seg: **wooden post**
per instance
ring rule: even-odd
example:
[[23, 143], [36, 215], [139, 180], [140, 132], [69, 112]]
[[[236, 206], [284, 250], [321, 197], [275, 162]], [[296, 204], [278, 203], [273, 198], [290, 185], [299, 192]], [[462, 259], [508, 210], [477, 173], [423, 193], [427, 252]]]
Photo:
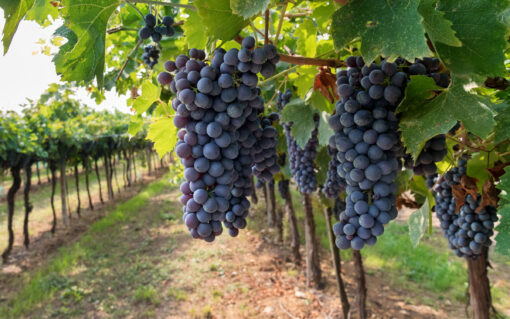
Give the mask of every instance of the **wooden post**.
[[488, 278], [488, 250], [484, 246], [482, 253], [482, 255], [475, 259], [470, 258], [466, 258], [468, 268], [469, 290], [469, 297], [474, 319], [490, 319], [490, 312], [492, 304], [489, 279]]
[[4, 263], [6, 263], [12, 249], [14, 241], [13, 220], [14, 211], [15, 205], [15, 193], [19, 190], [21, 183], [20, 171], [21, 169], [20, 164], [10, 168], [13, 179], [11, 187], [10, 187], [7, 195], [8, 213], [8, 222], [7, 226], [8, 230], [8, 245], [2, 254], [2, 258]]
[[32, 170], [32, 162], [28, 161], [24, 168], [25, 173], [24, 194], [24, 205], [25, 211], [23, 228], [24, 238], [24, 246], [28, 249], [30, 241], [29, 236], [29, 216], [33, 208], [33, 205], [31, 205], [29, 195], [31, 186]]
[[60, 163], [60, 187], [61, 197], [62, 219], [64, 227], [69, 225], [68, 209], [67, 204], [67, 198], [66, 169], [66, 165], [65, 160], [61, 160]]
[[320, 263], [319, 246], [316, 235], [315, 230], [315, 224], [313, 214], [313, 210], [311, 196], [312, 195], [303, 193], [303, 203], [305, 214], [305, 237], [306, 255], [307, 277], [307, 285], [312, 285], [317, 289], [321, 288], [321, 279], [322, 279]]
[[332, 212], [331, 208], [324, 209], [324, 214], [326, 222], [326, 226], [328, 230], [328, 235], [331, 254], [336, 277], [339, 294], [342, 305], [342, 310], [344, 319], [348, 318], [350, 307], [349, 301], [345, 290], [345, 286], [341, 276], [341, 261], [339, 251], [335, 243], [335, 237], [332, 228], [331, 220]]
[[356, 272], [357, 290], [356, 304], [359, 314], [359, 319], [367, 319], [366, 304], [366, 297], [367, 292], [365, 275], [363, 266], [361, 253], [357, 250], [353, 250], [354, 267]]

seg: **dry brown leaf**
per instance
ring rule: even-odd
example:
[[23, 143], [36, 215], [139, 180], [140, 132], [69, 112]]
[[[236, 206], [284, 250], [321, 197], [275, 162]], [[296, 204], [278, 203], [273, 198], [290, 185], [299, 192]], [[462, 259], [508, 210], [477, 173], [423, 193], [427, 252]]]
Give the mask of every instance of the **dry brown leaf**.
[[481, 210], [486, 206], [492, 206], [497, 207], [499, 197], [498, 197], [500, 190], [499, 190], [495, 187], [494, 182], [492, 179], [488, 179], [484, 184], [482, 190], [483, 188], [482, 195], [482, 200], [480, 205], [475, 211], [475, 212], [479, 212]]
[[452, 188], [452, 194], [455, 199], [456, 205], [455, 212], [458, 212], [460, 209], [465, 203], [466, 192], [464, 188], [459, 184], [457, 185], [453, 185]]
[[318, 67], [319, 71], [316, 75], [314, 79], [314, 91], [318, 90], [330, 103], [334, 103], [335, 99], [339, 99], [337, 92], [336, 78], [334, 74], [332, 74], [329, 67]]
[[478, 188], [476, 184], [478, 179], [470, 177], [466, 175], [462, 175], [460, 179], [460, 184], [465, 190], [467, 194], [469, 194], [476, 200], [478, 192]]
[[349, 0], [335, 0], [335, 2], [336, 2], [342, 5], [342, 6], [346, 4]]
[[499, 180], [500, 177], [505, 174], [504, 168], [510, 165], [510, 163], [504, 163], [500, 161], [496, 162], [494, 167], [493, 168], [487, 169], [488, 173], [495, 179], [493, 180]]

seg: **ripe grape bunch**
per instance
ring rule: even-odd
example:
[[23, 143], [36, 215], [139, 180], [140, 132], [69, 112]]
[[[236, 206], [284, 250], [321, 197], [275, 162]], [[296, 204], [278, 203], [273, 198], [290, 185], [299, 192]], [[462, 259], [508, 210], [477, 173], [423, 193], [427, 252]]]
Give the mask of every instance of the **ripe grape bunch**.
[[402, 98], [404, 89], [408, 78], [406, 73], [398, 71], [397, 64], [384, 61], [379, 64], [366, 65], [361, 57], [350, 56], [346, 61], [349, 69], [340, 71], [337, 75], [338, 92], [342, 100], [336, 103], [336, 113], [330, 119], [330, 124], [335, 132], [334, 141], [338, 151], [337, 158], [340, 163], [337, 168], [337, 174], [347, 182], [346, 208], [340, 215], [340, 221], [334, 225], [337, 246], [341, 249], [352, 248], [359, 251], [366, 244], [372, 246], [384, 231], [384, 225], [397, 216], [394, 192], [396, 188], [395, 180], [401, 165], [399, 158], [402, 153], [398, 132], [398, 120], [393, 112]]
[[175, 31], [173, 28], [174, 20], [171, 16], [166, 16], [158, 23], [157, 19], [155, 15], [148, 13], [144, 18], [145, 26], [139, 30], [139, 36], [143, 41], [151, 37], [153, 41], [157, 43], [161, 40], [164, 35], [170, 37], [174, 35]]
[[168, 85], [176, 95], [171, 104], [176, 113], [173, 123], [180, 129], [175, 150], [185, 168], [184, 173], [186, 180], [181, 186], [183, 210], [183, 219], [193, 237], [212, 241], [224, 231], [221, 222], [229, 229], [230, 236], [237, 236], [238, 230], [246, 227], [246, 218], [250, 204], [246, 197], [251, 194], [251, 174], [253, 146], [257, 141], [253, 133], [260, 127], [259, 114], [263, 109], [264, 101], [257, 86], [258, 78], [254, 72], [238, 70], [238, 62], [221, 49], [216, 50], [210, 64], [204, 62], [206, 55], [203, 50], [191, 49], [188, 56], [182, 55], [178, 56], [175, 61], [167, 61], [164, 66], [166, 70], [159, 75], [158, 79], [162, 85]]
[[484, 206], [481, 210], [476, 211], [481, 202], [481, 195], [476, 193], [476, 199], [470, 194], [465, 194], [465, 203], [460, 208], [459, 212], [456, 214], [456, 200], [453, 195], [452, 191], [452, 187], [460, 184], [461, 178], [466, 175], [466, 167], [467, 161], [461, 158], [458, 162], [458, 166], [451, 169], [437, 181], [433, 191], [436, 203], [436, 215], [440, 221], [440, 225], [444, 236], [448, 239], [450, 246], [458, 257], [465, 257], [476, 258], [482, 254], [482, 247], [489, 247], [492, 243], [490, 238], [494, 233], [494, 223], [498, 220], [496, 208], [490, 205]]
[[290, 129], [292, 122], [284, 127], [287, 141], [287, 146], [289, 154], [290, 169], [295, 181], [297, 183], [301, 193], [308, 194], [314, 192], [317, 188], [317, 183], [315, 162], [315, 158], [317, 154], [318, 140], [318, 128], [319, 118], [318, 114], [314, 114], [314, 119], [315, 127], [311, 134], [310, 138], [307, 142], [304, 148], [300, 147], [292, 136]]
[[151, 69], [158, 63], [160, 50], [159, 52], [158, 48], [154, 45], [148, 45], [144, 47], [144, 53], [142, 54], [142, 58], [145, 64], [147, 64]]
[[340, 164], [337, 158], [338, 151], [335, 144], [334, 140], [334, 136], [332, 136], [327, 147], [327, 151], [331, 158], [328, 169], [327, 173], [327, 177], [322, 190], [323, 194], [328, 198], [335, 198], [339, 196], [341, 192], [345, 189], [346, 185], [345, 180], [339, 176], [337, 172], [337, 168]]
[[272, 113], [267, 117], [263, 117], [261, 120], [261, 127], [254, 133], [257, 140], [257, 142], [254, 146], [253, 160], [255, 165], [251, 168], [253, 173], [258, 179], [268, 182], [272, 179], [274, 174], [278, 173], [280, 169], [278, 162], [277, 147], [278, 143], [277, 138], [277, 130], [272, 126], [274, 122], [278, 121], [279, 117], [277, 113]]

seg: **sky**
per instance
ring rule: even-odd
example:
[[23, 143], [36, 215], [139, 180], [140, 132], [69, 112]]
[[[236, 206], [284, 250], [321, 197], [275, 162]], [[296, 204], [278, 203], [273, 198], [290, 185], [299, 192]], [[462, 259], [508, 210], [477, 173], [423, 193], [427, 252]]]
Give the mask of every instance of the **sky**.
[[[52, 56], [48, 56], [41, 53], [41, 44], [36, 43], [42, 39], [48, 44], [56, 28], [60, 26], [62, 22], [56, 22], [45, 29], [33, 21], [21, 21], [7, 54], [3, 56], [3, 45], [0, 45], [0, 111], [14, 110], [18, 112], [23, 108], [19, 105], [27, 103], [27, 98], [35, 100], [46, 90], [51, 83], [60, 83], [59, 78], [55, 71], [55, 67], [52, 61]], [[85, 89], [81, 88], [75, 94], [76, 99], [97, 110], [113, 110], [117, 109], [124, 112], [130, 111], [126, 104], [127, 96], [118, 96], [114, 90], [106, 93], [106, 98], [99, 106], [90, 97]], [[0, 8], [0, 30], [3, 30], [5, 22], [3, 12]]]

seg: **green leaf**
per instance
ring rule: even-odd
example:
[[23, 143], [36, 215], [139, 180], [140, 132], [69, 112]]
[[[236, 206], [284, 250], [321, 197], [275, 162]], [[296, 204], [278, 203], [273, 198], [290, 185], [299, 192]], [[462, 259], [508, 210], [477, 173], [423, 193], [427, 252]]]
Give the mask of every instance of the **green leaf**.
[[143, 123], [143, 119], [141, 115], [133, 115], [131, 117], [128, 129], [128, 134], [132, 135], [130, 136], [135, 136], [143, 127], [144, 121]]
[[[452, 76], [452, 83], [449, 89], [442, 89], [437, 87], [433, 79], [425, 76], [411, 76], [411, 80], [406, 87], [404, 99], [398, 107], [396, 112], [401, 113], [400, 127], [404, 144], [411, 155], [416, 159], [426, 140], [439, 134], [444, 134], [455, 125], [457, 121], [461, 121], [468, 130], [482, 138], [486, 137], [491, 131], [494, 125], [494, 114], [492, 110], [493, 104], [489, 98], [480, 96], [470, 93], [465, 89], [472, 85]], [[434, 97], [436, 91], [443, 91], [438, 95]]]
[[423, 236], [428, 228], [429, 220], [430, 204], [429, 206], [428, 198], [426, 198], [425, 201], [421, 207], [410, 215], [408, 223], [409, 227], [409, 233], [411, 242], [414, 248], [419, 244], [420, 240]]
[[436, 7], [437, 0], [421, 0], [418, 7], [418, 12], [422, 15], [423, 19], [422, 23], [428, 35], [432, 42], [441, 42], [450, 46], [460, 47], [462, 43], [456, 36], [452, 28], [452, 22], [444, 17], [444, 12], [439, 11]]
[[62, 54], [60, 63], [56, 64], [57, 73], [62, 75], [62, 80], [69, 81], [88, 82], [96, 78], [98, 87], [103, 87], [103, 78], [105, 54], [105, 41], [106, 29], [109, 18], [121, 2], [120, 0], [111, 1], [109, 0], [64, 0], [65, 16], [67, 21], [66, 26], [75, 33], [78, 40], [72, 48], [66, 52], [58, 52]]
[[54, 6], [50, 1], [46, 0], [35, 0], [35, 2], [31, 9], [27, 13], [25, 19], [27, 20], [31, 20], [35, 21], [41, 25], [46, 26], [50, 24], [48, 17], [51, 17], [54, 21], [58, 16], [58, 10], [57, 6]]
[[328, 121], [331, 115], [329, 113], [325, 112], [321, 112], [320, 115], [318, 131], [319, 133], [318, 137], [319, 143], [320, 145], [325, 146], [329, 144], [329, 141], [330, 137], [334, 135], [334, 132], [330, 126]]
[[201, 18], [197, 12], [193, 10], [186, 9], [185, 12], [189, 16], [182, 27], [184, 31], [185, 38], [188, 48], [201, 48], [205, 47], [207, 41], [207, 37], [203, 27]]
[[142, 94], [135, 99], [133, 103], [133, 107], [138, 114], [142, 114], [147, 111], [148, 108], [155, 102], [159, 100], [161, 91], [161, 88], [150, 81], [145, 81], [142, 85]]
[[350, 1], [344, 6], [338, 9], [333, 15], [331, 29], [336, 49], [341, 49], [352, 41], [361, 38], [361, 52], [366, 62], [372, 61], [379, 55], [390, 57], [400, 56], [411, 61], [418, 58], [430, 55], [424, 34], [425, 30], [421, 22], [422, 18], [418, 13], [418, 1], [412, 0], [395, 0], [381, 1], [358, 0]]
[[288, 103], [282, 111], [281, 121], [289, 123], [289, 122], [293, 122], [291, 129], [291, 134], [294, 138], [299, 146], [303, 148], [306, 144], [310, 138], [312, 132], [315, 128], [315, 124], [313, 118], [314, 113], [312, 108], [299, 99], [293, 99]]
[[324, 184], [327, 178], [327, 172], [329, 168], [329, 163], [331, 159], [331, 157], [328, 153], [326, 147], [321, 147], [317, 154], [315, 161], [316, 165], [318, 169], [316, 176], [318, 184], [322, 185], [323, 184]]
[[310, 104], [317, 110], [321, 111], [325, 111], [329, 113], [333, 112], [335, 108], [334, 104], [330, 103], [319, 91], [314, 90], [311, 94], [307, 95], [307, 99], [306, 102]]
[[505, 174], [501, 178], [500, 183], [496, 187], [501, 190], [499, 203], [498, 208], [498, 213], [500, 216], [500, 221], [499, 225], [495, 229], [497, 233], [495, 238], [496, 242], [495, 251], [499, 253], [510, 257], [510, 167], [505, 167]]
[[154, 147], [160, 157], [173, 150], [177, 142], [177, 132], [178, 130], [173, 123], [173, 120], [170, 118], [165, 117], [156, 119], [156, 121], [150, 124], [148, 131], [147, 138], [154, 142]]
[[230, 0], [230, 7], [232, 10], [232, 12], [247, 19], [255, 15], [260, 12], [265, 10], [270, 2], [270, 0]]
[[509, 3], [505, 0], [439, 0], [438, 9], [445, 13], [444, 17], [453, 23], [452, 27], [457, 37], [462, 43], [462, 47], [453, 47], [439, 42], [433, 43], [442, 61], [450, 71], [458, 77], [470, 78], [477, 74], [480, 80], [488, 76], [497, 76], [506, 74], [504, 62], [505, 58], [504, 54], [507, 44], [506, 40], [507, 28], [502, 17]]
[[485, 182], [489, 177], [489, 172], [488, 174], [487, 168], [492, 168], [498, 159], [497, 154], [493, 154], [492, 153], [490, 157], [486, 152], [476, 152], [478, 153], [473, 153], [470, 159], [467, 164], [467, 176], [473, 177], [477, 179], [477, 186], [480, 192], [482, 191], [482, 187]]
[[0, 0], [0, 6], [4, 12], [5, 23], [3, 31], [3, 35], [2, 40], [4, 48], [4, 55], [7, 53], [13, 37], [17, 29], [20, 22], [23, 18], [27, 12], [34, 4], [34, 0], [19, 0], [15, 1], [11, 0]]
[[196, 0], [194, 3], [202, 20], [200, 25], [206, 27], [208, 35], [216, 39], [223, 40], [231, 40], [250, 22], [241, 17], [232, 13], [229, 0]]
[[297, 43], [297, 52], [302, 55], [306, 56], [310, 56], [312, 57], [316, 55], [317, 43], [317, 28], [314, 23], [311, 19], [305, 19], [296, 29], [294, 33], [298, 40]]
[[494, 141], [495, 139], [495, 143], [499, 143], [506, 140], [510, 139], [510, 107], [506, 104], [504, 108], [498, 114], [495, 119], [496, 123], [494, 130], [495, 134]]
[[304, 98], [309, 91], [313, 86], [315, 75], [317, 72], [316, 68], [312, 66], [304, 66], [299, 68], [297, 72], [289, 74], [289, 80], [292, 80], [294, 84], [297, 88], [297, 93], [299, 97]]

